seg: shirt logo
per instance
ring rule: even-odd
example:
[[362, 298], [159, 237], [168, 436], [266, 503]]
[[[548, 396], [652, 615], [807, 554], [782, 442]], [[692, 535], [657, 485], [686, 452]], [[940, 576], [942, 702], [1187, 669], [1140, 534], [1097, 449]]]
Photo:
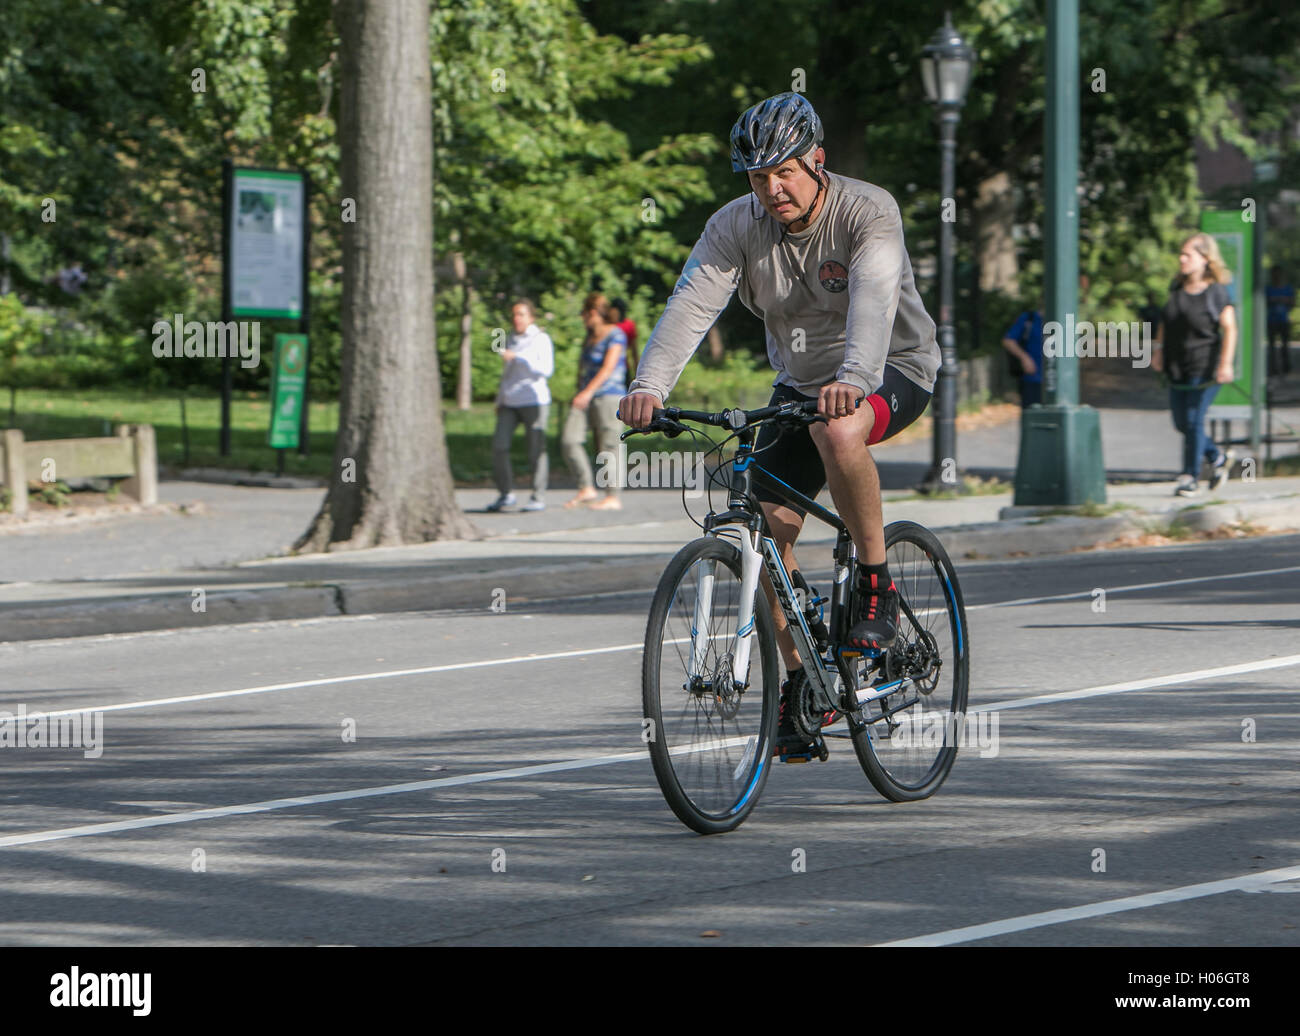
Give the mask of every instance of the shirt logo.
[[842, 264], [833, 260], [828, 260], [820, 266], [818, 276], [823, 287], [826, 291], [837, 293], [845, 291], [848, 285], [848, 272]]

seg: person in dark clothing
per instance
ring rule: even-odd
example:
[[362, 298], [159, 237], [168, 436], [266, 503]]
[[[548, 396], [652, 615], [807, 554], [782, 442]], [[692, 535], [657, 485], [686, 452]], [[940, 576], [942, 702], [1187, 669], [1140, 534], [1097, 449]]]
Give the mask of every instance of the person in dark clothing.
[[1027, 408], [1042, 401], [1043, 359], [1043, 316], [1040, 310], [1022, 312], [1004, 336], [1001, 344], [1018, 366], [1018, 377], [1022, 408]]
[[1216, 489], [1226, 480], [1232, 456], [1214, 444], [1205, 431], [1206, 414], [1220, 386], [1233, 380], [1237, 327], [1234, 308], [1225, 286], [1232, 279], [1212, 236], [1200, 232], [1184, 241], [1179, 257], [1180, 272], [1172, 283], [1152, 359], [1153, 369], [1168, 373], [1173, 423], [1184, 438], [1182, 470], [1175, 488], [1176, 495], [1189, 496], [1197, 494], [1200, 462], [1203, 458], [1212, 465], [1211, 488]]
[[1286, 281], [1284, 270], [1276, 266], [1271, 269], [1271, 281], [1266, 290], [1268, 357], [1268, 374], [1290, 373], [1291, 367], [1288, 348], [1289, 334], [1289, 313], [1295, 302], [1295, 288]]

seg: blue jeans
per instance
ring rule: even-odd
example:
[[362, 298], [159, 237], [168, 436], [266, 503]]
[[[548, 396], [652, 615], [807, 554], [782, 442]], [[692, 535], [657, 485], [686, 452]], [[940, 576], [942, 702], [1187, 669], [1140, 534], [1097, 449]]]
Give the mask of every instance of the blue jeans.
[[1189, 386], [1170, 386], [1170, 402], [1174, 425], [1184, 438], [1182, 473], [1197, 479], [1199, 475], [1201, 457], [1211, 463], [1219, 457], [1220, 451], [1207, 434], [1205, 428], [1207, 412], [1220, 387], [1216, 381]]

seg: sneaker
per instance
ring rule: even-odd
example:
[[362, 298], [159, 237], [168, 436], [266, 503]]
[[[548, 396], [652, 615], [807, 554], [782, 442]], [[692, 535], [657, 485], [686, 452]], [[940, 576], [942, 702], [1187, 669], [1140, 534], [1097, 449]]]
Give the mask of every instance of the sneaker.
[[545, 501], [537, 496], [533, 496], [527, 504], [523, 505], [520, 509], [526, 512], [535, 512], [544, 511], [546, 507]]
[[882, 651], [891, 646], [896, 638], [900, 608], [898, 594], [895, 583], [891, 580], [889, 587], [879, 591], [859, 583], [858, 593], [862, 617], [850, 630], [846, 638], [846, 646], [862, 650], [872, 649]]
[[1183, 497], [1191, 497], [1197, 495], [1199, 491], [1197, 481], [1192, 476], [1184, 474], [1179, 477], [1176, 487], [1174, 491], [1175, 495]]
[[513, 493], [508, 493], [501, 496], [494, 502], [485, 507], [487, 512], [499, 512], [508, 507], [514, 507], [518, 501]]
[[777, 737], [774, 742], [773, 755], [783, 757], [799, 757], [800, 761], [818, 751], [816, 744], [806, 739], [795, 729], [788, 705], [789, 700], [790, 680], [786, 679], [781, 686], [781, 691]]
[[1213, 464], [1210, 485], [1211, 490], [1217, 490], [1227, 481], [1234, 458], [1234, 452], [1230, 449], [1221, 452]]

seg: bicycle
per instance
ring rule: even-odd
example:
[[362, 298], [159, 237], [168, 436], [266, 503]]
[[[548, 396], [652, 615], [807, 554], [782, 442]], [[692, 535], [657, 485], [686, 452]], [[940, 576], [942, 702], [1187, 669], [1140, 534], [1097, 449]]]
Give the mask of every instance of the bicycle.
[[[782, 674], [772, 611], [759, 595], [760, 573], [766, 573], [800, 655], [802, 672], [788, 693], [795, 726], [814, 746], [808, 757], [829, 758], [825, 737], [849, 738], [868, 780], [883, 797], [898, 803], [932, 796], [951, 772], [968, 697], [969, 641], [963, 601], [953, 565], [935, 535], [916, 523], [899, 521], [884, 528], [887, 556], [900, 596], [899, 636], [885, 652], [842, 647], [856, 616], [855, 546], [840, 517], [787, 485], [756, 462], [755, 437], [760, 425], [774, 421], [784, 430], [822, 420], [813, 401], [711, 413], [673, 408], [656, 409], [649, 428], [624, 431], [622, 438], [660, 430], [672, 437], [690, 431], [683, 421], [728, 429], [730, 434], [713, 447], [719, 453], [734, 438], [726, 511], [708, 513], [701, 525], [704, 535], [685, 545], [668, 564], [655, 592], [648, 619], [642, 667], [643, 727], [657, 781], [671, 809], [684, 824], [703, 835], [734, 830], [753, 811], [771, 770]], [[798, 570], [787, 571], [752, 489], [760, 484], [836, 530], [833, 587], [828, 597], [818, 597]], [[839, 717], [847, 719], [847, 731], [822, 731]], [[720, 484], [721, 459], [710, 484]]]

